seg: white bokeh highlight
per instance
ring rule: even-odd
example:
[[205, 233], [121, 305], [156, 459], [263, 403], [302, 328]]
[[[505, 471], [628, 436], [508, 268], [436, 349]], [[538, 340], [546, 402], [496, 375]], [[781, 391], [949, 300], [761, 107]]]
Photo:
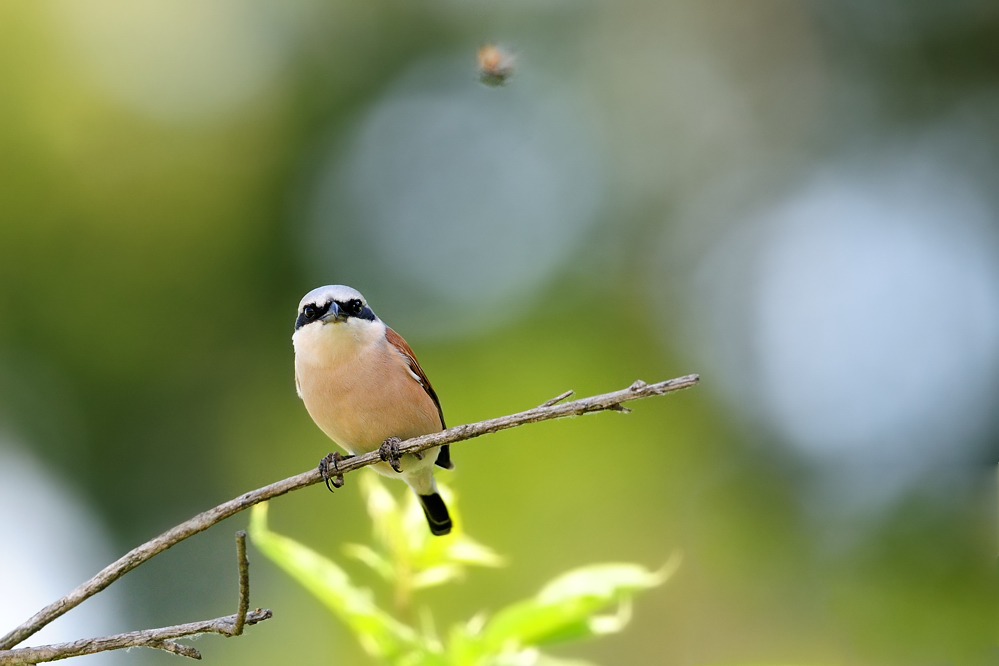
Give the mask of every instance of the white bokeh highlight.
[[[566, 87], [520, 77], [503, 89], [490, 89], [477, 82], [471, 61], [456, 57], [427, 60], [405, 71], [366, 111], [347, 140], [334, 145], [318, 179], [317, 193], [311, 207], [313, 237], [308, 242], [319, 270], [342, 275], [364, 291], [380, 315], [379, 304], [389, 304], [390, 311], [409, 318], [407, 325], [425, 332], [441, 332], [438, 322], [447, 321], [450, 332], [501, 321], [527, 308], [510, 307], [534, 298], [544, 282], [574, 254], [595, 220], [605, 190], [592, 128], [587, 125], [584, 102]], [[358, 280], [375, 285], [371, 294]]]
[[687, 303], [697, 336], [691, 342], [729, 400], [812, 461], [857, 502], [887, 503], [913, 481], [931, 475], [936, 467], [973, 459], [994, 422], [991, 400], [999, 383], [999, 248], [993, 204], [961, 171], [911, 151], [903, 157], [883, 157], [831, 168], [804, 181], [797, 190], [745, 217], [736, 217], [698, 264]]
[[865, 183], [821, 181], [772, 212], [773, 235], [763, 255], [756, 291], [754, 336], [766, 411], [791, 441], [812, 453], [891, 459], [906, 455], [943, 455], [983, 427], [989, 414], [990, 389], [999, 360], [999, 276], [996, 243], [989, 229], [988, 210], [968, 192], [932, 177], [920, 188], [920, 178], [901, 176], [898, 181]]
[[[0, 520], [5, 534], [0, 553], [0, 634], [5, 634], [45, 606], [68, 593], [114, 559], [103, 527], [78, 496], [26, 451], [7, 440], [0, 437]], [[116, 633], [125, 630], [117, 592], [109, 588], [41, 630], [22, 645], [42, 645]], [[108, 653], [81, 658], [84, 664], [94, 665], [123, 663], [123, 656]]]

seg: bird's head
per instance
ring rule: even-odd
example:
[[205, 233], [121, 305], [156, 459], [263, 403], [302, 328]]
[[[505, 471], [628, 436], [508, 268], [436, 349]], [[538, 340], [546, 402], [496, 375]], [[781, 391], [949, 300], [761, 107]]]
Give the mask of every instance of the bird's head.
[[299, 305], [295, 327], [296, 331], [308, 326], [347, 323], [352, 319], [362, 322], [372, 322], [378, 320], [359, 291], [344, 285], [328, 285], [313, 290], [304, 296]]
[[301, 344], [317, 344], [328, 343], [341, 339], [351, 339], [361, 341], [377, 335], [384, 335], [384, 326], [373, 312], [360, 292], [346, 285], [328, 285], [313, 290], [304, 296], [299, 304], [293, 339], [297, 350]]

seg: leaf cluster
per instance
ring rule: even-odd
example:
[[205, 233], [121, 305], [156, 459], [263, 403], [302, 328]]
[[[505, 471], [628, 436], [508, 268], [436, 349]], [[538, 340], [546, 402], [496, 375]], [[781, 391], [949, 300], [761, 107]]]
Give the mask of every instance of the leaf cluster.
[[675, 570], [680, 560], [676, 555], [659, 571], [650, 571], [636, 564], [597, 564], [569, 571], [548, 583], [535, 595], [489, 614], [482, 613], [449, 629], [445, 642], [438, 636], [429, 610], [424, 609], [417, 624], [398, 619], [409, 615], [414, 592], [463, 579], [468, 566], [496, 567], [504, 564], [500, 555], [463, 533], [455, 496], [446, 488], [440, 488], [453, 512], [454, 530], [446, 537], [432, 537], [427, 530], [422, 512], [411, 492], [401, 504], [373, 473], [360, 475], [368, 513], [373, 523], [372, 545], [349, 544], [343, 548], [346, 555], [363, 563], [394, 590], [394, 613], [381, 608], [370, 588], [359, 586], [337, 563], [290, 538], [269, 530], [266, 503], [254, 507], [248, 531], [255, 547], [319, 599], [353, 632], [366, 652], [383, 663], [395, 666], [587, 666], [582, 662], [558, 659], [540, 651], [547, 646], [621, 631], [631, 618], [631, 599], [640, 592], [662, 584]]

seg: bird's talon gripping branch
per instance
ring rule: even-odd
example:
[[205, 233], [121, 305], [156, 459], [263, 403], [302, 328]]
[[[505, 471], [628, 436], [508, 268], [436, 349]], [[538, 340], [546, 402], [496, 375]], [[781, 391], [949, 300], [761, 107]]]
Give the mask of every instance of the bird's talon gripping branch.
[[400, 465], [400, 461], [401, 455], [399, 451], [399, 445], [402, 440], [397, 437], [390, 437], [383, 442], [379, 449], [379, 455], [382, 461], [388, 462], [397, 473], [401, 473], [403, 471]]
[[353, 455], [344, 456], [337, 452], [331, 452], [320, 461], [318, 468], [327, 488], [332, 492], [334, 488], [341, 488], [344, 484], [343, 474], [340, 473], [338, 463], [346, 459], [353, 457]]

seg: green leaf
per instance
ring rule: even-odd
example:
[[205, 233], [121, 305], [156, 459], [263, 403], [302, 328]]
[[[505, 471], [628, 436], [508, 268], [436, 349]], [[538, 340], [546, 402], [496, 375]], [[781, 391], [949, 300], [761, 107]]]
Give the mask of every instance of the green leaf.
[[485, 647], [481, 637], [481, 632], [485, 622], [484, 614], [478, 614], [466, 623], [452, 626], [447, 643], [447, 655], [450, 663], [454, 666], [480, 666], [484, 663], [483, 659]]
[[554, 604], [577, 599], [610, 600], [625, 594], [655, 587], [663, 583], [673, 572], [675, 565], [668, 563], [661, 572], [651, 572], [639, 565], [631, 564], [601, 564], [584, 567], [564, 574], [546, 585], [538, 594], [537, 599], [542, 604]]
[[436, 586], [460, 578], [463, 574], [462, 568], [458, 566], [446, 564], [422, 570], [414, 574], [411, 582], [413, 589], [421, 589]]
[[488, 624], [483, 637], [486, 653], [516, 651], [525, 646], [542, 645], [588, 637], [594, 634], [589, 629], [588, 618], [594, 609], [577, 601], [551, 605], [541, 604], [534, 600], [528, 600], [512, 605], [502, 610]]
[[370, 517], [374, 523], [374, 534], [379, 550], [360, 546], [350, 546], [349, 554], [367, 564], [387, 580], [410, 590], [415, 590], [439, 585], [462, 577], [466, 565], [497, 567], [503, 564], [502, 558], [492, 550], [468, 537], [461, 531], [461, 520], [454, 493], [443, 484], [439, 484], [439, 490], [450, 508], [454, 526], [450, 535], [439, 537], [432, 536], [427, 528], [425, 516], [414, 493], [407, 492], [402, 502], [397, 501], [375, 472], [361, 474], [360, 482]]
[[435, 537], [430, 535], [423, 512], [415, 495], [409, 493], [405, 503], [403, 522], [403, 528], [406, 533], [414, 569], [427, 569], [442, 565], [469, 565], [489, 567], [498, 567], [504, 564], [503, 558], [489, 548], [477, 542], [464, 532], [463, 523], [455, 493], [443, 483], [438, 483], [438, 489], [449, 508], [454, 525], [451, 534], [443, 537]]
[[267, 503], [262, 503], [253, 508], [248, 532], [254, 545], [264, 554], [319, 599], [350, 627], [368, 653], [379, 658], [394, 659], [412, 651], [421, 652], [423, 648], [415, 631], [383, 611], [374, 603], [370, 590], [355, 586], [345, 572], [333, 562], [294, 540], [270, 531], [267, 525]]
[[344, 554], [357, 560], [365, 564], [377, 573], [385, 580], [390, 582], [394, 580], [395, 574], [391, 563], [380, 554], [368, 546], [359, 544], [347, 544], [343, 546]]
[[447, 557], [451, 562], [489, 567], [499, 567], [505, 564], [505, 560], [491, 549], [479, 543], [464, 535], [459, 535], [459, 538], [452, 541], [447, 545]]
[[[620, 631], [630, 619], [630, 599], [637, 593], [660, 585], [671, 576], [679, 564], [679, 556], [675, 554], [659, 572], [652, 572], [635, 564], [604, 564], [588, 566], [566, 573], [546, 585], [535, 598], [514, 604], [500, 611], [484, 628], [481, 639], [486, 653], [516, 652], [524, 648]], [[598, 614], [614, 604], [619, 611], [613, 616]]]
[[373, 527], [375, 540], [393, 560], [405, 559], [408, 550], [406, 531], [403, 526], [402, 515], [399, 505], [395, 498], [380, 481], [376, 472], [370, 471], [359, 475], [359, 483]]
[[452, 666], [451, 662], [447, 660], [445, 656], [441, 654], [430, 652], [410, 653], [395, 661], [396, 666]]

